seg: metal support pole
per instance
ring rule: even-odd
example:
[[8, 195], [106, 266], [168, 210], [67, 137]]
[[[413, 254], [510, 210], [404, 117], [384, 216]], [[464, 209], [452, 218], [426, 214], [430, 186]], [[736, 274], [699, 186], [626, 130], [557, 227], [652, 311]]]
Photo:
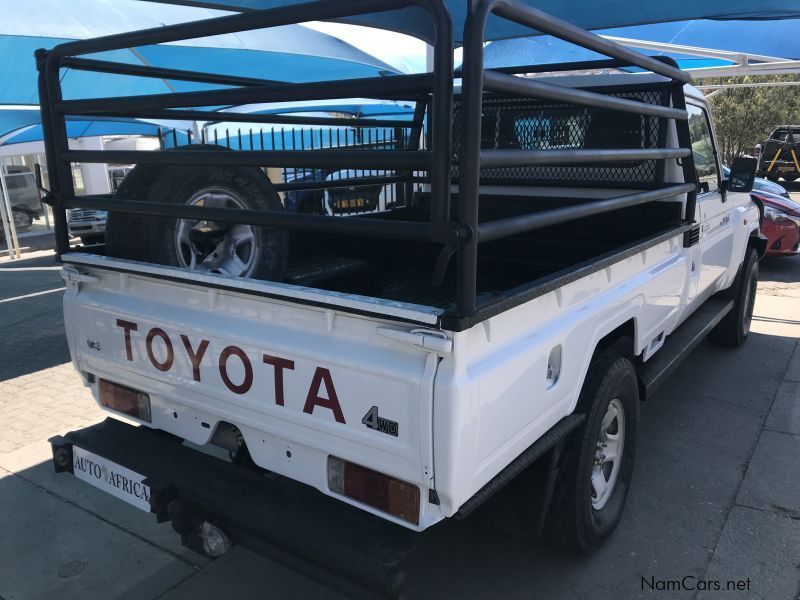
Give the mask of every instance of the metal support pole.
[[2, 191], [3, 201], [0, 207], [2, 214], [2, 225], [6, 235], [6, 243], [9, 253], [9, 257], [13, 259], [21, 257], [21, 254], [15, 225], [13, 221], [13, 214], [6, 179], [6, 170], [4, 158], [0, 157], [0, 187]]
[[484, 82], [484, 62], [483, 39], [486, 22], [492, 3], [482, 2], [472, 5], [465, 22], [462, 76], [462, 100], [461, 115], [462, 141], [459, 171], [459, 222], [470, 229], [469, 239], [463, 240], [457, 259], [457, 280], [456, 303], [459, 316], [466, 317], [473, 315], [476, 311], [478, 239], [477, 231], [478, 220], [481, 147], [482, 98]]
[[[696, 187], [687, 193], [686, 210], [684, 218], [689, 221], [696, 221], [695, 214], [696, 209], [697, 187], [696, 171], [692, 152], [689, 152], [685, 157], [681, 159], [681, 164], [685, 183], [691, 183]], [[672, 85], [672, 104], [674, 108], [686, 111], [686, 106], [685, 97], [682, 84], [675, 81]], [[688, 125], [684, 127], [676, 126], [679, 147], [692, 149]]]
[[453, 78], [454, 66], [453, 57], [454, 41], [452, 21], [444, 2], [432, 2], [430, 8], [436, 28], [436, 38], [434, 44], [433, 69], [433, 94], [429, 105], [430, 111], [428, 127], [432, 133], [428, 150], [432, 156], [431, 175], [431, 223], [442, 223], [450, 221], [450, 191], [451, 175], [450, 171], [451, 153], [453, 101]]
[[38, 72], [38, 83], [42, 126], [48, 170], [49, 184], [52, 201], [57, 257], [69, 250], [69, 238], [63, 196], [74, 196], [71, 166], [60, 161], [59, 153], [68, 149], [65, 120], [62, 114], [59, 120], [52, 109], [52, 104], [61, 100], [58, 65], [51, 60], [48, 51], [39, 48], [35, 54]]
[[42, 187], [43, 183], [41, 165], [38, 161], [35, 165], [35, 169], [37, 184], [37, 193], [44, 217], [46, 229], [51, 231], [52, 227], [50, 221], [50, 212], [51, 208], [45, 203], [43, 201], [43, 193]]

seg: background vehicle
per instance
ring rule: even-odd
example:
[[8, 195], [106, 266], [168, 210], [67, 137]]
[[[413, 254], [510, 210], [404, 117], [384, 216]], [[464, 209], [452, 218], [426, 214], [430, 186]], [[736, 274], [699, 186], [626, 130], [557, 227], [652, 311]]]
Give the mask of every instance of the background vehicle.
[[[61, 64], [130, 74], [130, 67], [71, 60], [75, 55], [125, 48], [139, 38], [123, 36], [61, 45], [40, 59], [44, 109], [58, 115], [167, 109], [177, 119], [186, 107], [339, 96], [415, 100], [414, 118], [393, 124], [409, 142], [392, 148], [234, 151], [208, 145], [147, 152], [79, 152], [48, 139], [53, 174], [70, 161], [138, 163], [112, 198], [74, 196], [68, 180], [53, 179], [61, 206], [109, 210], [107, 255], [73, 251], [58, 237], [65, 282], [65, 324], [75, 366], [105, 410], [133, 418], [141, 428], [108, 422], [53, 440], [55, 465], [171, 521], [185, 542], [210, 553], [224, 551], [223, 532], [236, 541], [277, 544], [292, 555], [380, 587], [399, 581], [393, 570], [425, 530], [448, 518], [464, 518], [491, 499], [508, 505], [502, 512], [521, 534], [584, 552], [594, 551], [612, 534], [622, 515], [633, 471], [639, 405], [704, 337], [735, 347], [748, 337], [764, 240], [758, 233], [758, 209], [750, 196], [756, 161], [740, 157], [723, 180], [707, 102], [674, 64], [642, 56], [536, 12], [499, 7], [497, 16], [561, 36], [650, 73], [518, 78], [539, 68], [534, 65], [493, 71], [482, 64], [484, 3], [472, 3], [462, 71], [454, 74], [452, 36], [436, 35], [432, 74], [267, 85], [131, 98], [62, 99], [57, 74]], [[333, 187], [330, 180], [275, 184], [264, 174], [264, 164], [376, 175], [335, 180], [343, 186], [424, 186], [387, 210], [338, 217], [288, 212], [280, 192]], [[246, 29], [256, 14], [266, 25], [314, 16], [294, 5], [232, 18]], [[85, 461], [127, 468], [128, 490], [92, 478]], [[228, 465], [175, 442], [173, 438], [228, 448], [234, 460]], [[328, 2], [326, 18], [376, 9]], [[160, 27], [146, 42], [188, 35], [184, 28]], [[450, 15], [442, 10], [432, 16], [437, 32], [451, 31]], [[203, 23], [204, 37], [232, 22]], [[203, 82], [231, 82], [225, 75], [202, 74]], [[165, 74], [136, 66], [136, 76]], [[358, 127], [375, 127], [374, 121], [359, 118]]]
[[800, 252], [800, 203], [777, 195], [754, 190], [751, 194], [763, 205], [763, 223], [761, 228], [762, 234], [768, 239], [766, 256], [794, 256]]
[[[753, 185], [753, 190], [781, 196], [788, 199], [790, 198], [789, 192], [782, 186], [775, 182], [769, 180], [763, 177], [755, 177]], [[723, 164], [722, 169], [724, 178], [727, 179], [730, 177], [730, 168]]]
[[361, 186], [346, 185], [340, 188], [336, 182], [344, 180], [349, 181], [370, 177], [388, 177], [396, 175], [383, 170], [379, 171], [351, 170], [335, 171], [326, 177], [326, 181], [330, 182], [330, 186], [324, 190], [323, 204], [324, 210], [330, 216], [340, 216], [365, 213], [390, 209], [396, 200], [395, 185], [388, 185], [380, 184]]
[[[71, 237], [79, 237], [84, 245], [104, 243], [107, 218], [107, 211], [82, 208], [68, 210], [67, 215], [68, 232]], [[108, 173], [110, 192], [115, 193], [133, 167], [128, 165], [126, 166], [112, 166], [108, 168]]]
[[[359, 180], [367, 181], [375, 177], [384, 178], [394, 175], [386, 171], [344, 170], [329, 171], [321, 169], [288, 169], [284, 171], [285, 183], [295, 184], [328, 182], [327, 186], [315, 189], [299, 190], [291, 190], [284, 192], [284, 209], [288, 212], [308, 214], [348, 215], [385, 210], [393, 205], [397, 198], [396, 185], [376, 184], [359, 184]], [[343, 180], [344, 184], [337, 184]]]
[[789, 182], [795, 181], [800, 175], [800, 125], [784, 125], [776, 128], [770, 135], [768, 140], [763, 143], [756, 175], [775, 181], [780, 177]]
[[105, 233], [107, 218], [107, 211], [90, 209], [70, 209], [67, 214], [67, 220], [69, 235], [72, 237], [79, 237], [85, 245], [101, 243], [105, 241]]
[[5, 179], [11, 205], [15, 228], [20, 232], [29, 229], [34, 219], [43, 215], [43, 209], [39, 197], [34, 174], [25, 166], [14, 166], [5, 166]]

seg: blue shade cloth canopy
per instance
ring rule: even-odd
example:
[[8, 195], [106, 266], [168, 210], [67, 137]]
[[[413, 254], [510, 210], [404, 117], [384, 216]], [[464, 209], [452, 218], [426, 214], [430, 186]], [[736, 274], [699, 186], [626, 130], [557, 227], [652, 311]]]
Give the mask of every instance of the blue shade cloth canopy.
[[[68, 138], [75, 138], [99, 136], [130, 135], [157, 136], [159, 132], [159, 124], [133, 119], [72, 116], [66, 122]], [[39, 141], [43, 140], [43, 134], [38, 107], [24, 108], [0, 108], [0, 145], [7, 145]], [[172, 129], [177, 125], [173, 123], [170, 127], [163, 127], [162, 131], [166, 133], [164, 145], [171, 146], [176, 140], [179, 144], [187, 142], [187, 135], [181, 128], [177, 128], [173, 137]]]
[[[91, 58], [134, 64], [167, 67], [294, 82], [375, 76], [396, 73], [392, 67], [332, 36], [298, 25], [290, 25], [265, 31], [252, 31], [154, 46], [148, 46], [95, 54]], [[35, 62], [32, 53], [38, 48], [50, 48], [64, 42], [214, 17], [226, 13], [199, 8], [161, 5], [131, 0], [27, 0], [24, 9], [4, 11], [0, 24], [0, 72], [4, 78], [0, 90], [0, 104], [38, 104]], [[220, 86], [196, 83], [64, 70], [61, 75], [64, 98], [135, 95], [213, 89]]]
[[[800, 18], [800, 2], [794, 0], [668, 0], [525, 0], [532, 6], [585, 29], [601, 29], [663, 22], [699, 19], [771, 19]], [[409, 7], [403, 9], [341, 19], [345, 22], [388, 29], [407, 34], [432, 42], [434, 35], [429, 17], [422, 8]], [[153, 2], [234, 10], [257, 10], [304, 3], [308, 0], [148, 0]], [[488, 23], [485, 39], [492, 40], [529, 36], [533, 33], [530, 29], [493, 16]], [[454, 22], [456, 42], [461, 42], [469, 0], [444, 0]], [[311, 13], [309, 19], [315, 18]]]
[[[733, 20], [728, 21], [696, 20], [607, 29], [595, 31], [599, 34], [631, 39], [767, 56], [792, 60], [800, 60], [800, 20], [796, 19], [769, 21], [755, 21]], [[549, 36], [537, 36], [497, 41], [487, 45], [485, 52], [485, 64], [490, 67], [541, 64], [600, 59], [601, 55]], [[675, 52], [661, 53], [676, 59], [683, 69], [729, 65], [730, 61], [686, 55]], [[658, 54], [652, 51], [645, 51], [649, 54]]]

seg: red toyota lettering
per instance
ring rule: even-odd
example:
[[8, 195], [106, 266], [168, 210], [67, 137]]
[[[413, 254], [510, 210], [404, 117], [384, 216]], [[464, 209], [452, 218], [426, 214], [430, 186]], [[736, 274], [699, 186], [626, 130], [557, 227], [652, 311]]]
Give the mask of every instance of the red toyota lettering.
[[181, 338], [188, 357], [192, 366], [194, 380], [199, 382], [201, 381], [200, 372], [200, 364], [209, 345], [209, 341], [205, 339], [201, 340], [199, 345], [197, 351], [193, 350], [189, 339], [186, 335], [181, 334]]
[[138, 325], [136, 323], [128, 321], [121, 319], [117, 319], [116, 324], [124, 330], [124, 334], [126, 351], [127, 360], [133, 361], [132, 348], [130, 333], [131, 331], [135, 331], [138, 329]]
[[263, 357], [263, 363], [272, 365], [274, 368], [274, 377], [275, 401], [277, 405], [284, 406], [284, 389], [283, 370], [285, 369], [294, 370], [294, 361], [264, 354]]
[[[244, 394], [248, 392], [253, 382], [253, 375], [252, 366], [249, 359], [243, 350], [235, 346], [227, 346], [221, 353], [219, 359], [219, 371], [225, 385], [232, 391], [237, 394]], [[228, 358], [232, 355], [237, 356], [240, 360], [244, 368], [245, 374], [243, 382], [239, 385], [234, 384], [230, 379], [227, 372], [227, 364]]]
[[[306, 414], [313, 414], [314, 407], [318, 406], [330, 409], [333, 413], [336, 421], [343, 424], [346, 424], [338, 399], [329, 370], [321, 367], [316, 368], [303, 410]], [[320, 397], [319, 393], [323, 383], [325, 387], [327, 398]]]
[[[172, 367], [174, 360], [174, 352], [171, 340], [164, 330], [156, 327], [151, 329], [148, 333], [146, 339], [146, 348], [149, 359], [155, 368], [163, 372], [167, 371]], [[156, 358], [153, 351], [153, 340], [157, 337], [161, 338], [165, 345], [167, 353], [164, 362], [159, 362]]]

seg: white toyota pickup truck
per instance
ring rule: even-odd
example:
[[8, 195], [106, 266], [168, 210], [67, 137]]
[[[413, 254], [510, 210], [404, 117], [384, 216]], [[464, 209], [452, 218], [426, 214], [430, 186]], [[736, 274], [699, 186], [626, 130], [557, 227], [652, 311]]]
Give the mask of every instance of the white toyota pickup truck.
[[[633, 53], [552, 18], [520, 13], [508, 16], [612, 57], [602, 73], [540, 77], [539, 71], [580, 71], [581, 65], [534, 65], [484, 70], [480, 35], [466, 37], [463, 70], [454, 74], [448, 36], [436, 44], [433, 74], [302, 84], [243, 81], [224, 75], [194, 74], [198, 81], [221, 83], [223, 88], [135, 98], [63, 99], [55, 75], [60, 67], [192, 80], [192, 73], [82, 59], [75, 56], [143, 43], [159, 43], [231, 29], [234, 17], [205, 21], [202, 29], [180, 26], [63, 45], [37, 55], [51, 175], [48, 199], [56, 209], [65, 292], [65, 325], [74, 366], [101, 406], [115, 419], [52, 439], [55, 470], [68, 472], [172, 523], [187, 545], [219, 556], [234, 542], [250, 546], [347, 588], [352, 582], [397, 594], [402, 563], [424, 530], [450, 518], [464, 518], [491, 498], [521, 535], [544, 535], [555, 544], [590, 553], [610, 536], [622, 515], [634, 463], [639, 405], [705, 336], [735, 347], [747, 338], [764, 240], [759, 234], [759, 208], [750, 198], [755, 162], [740, 158], [723, 180], [708, 105], [676, 64]], [[202, 119], [192, 107], [323, 98], [404, 98], [418, 103], [412, 118], [396, 122], [318, 116], [319, 127], [339, 118], [341, 127], [398, 129], [394, 146], [230, 151], [208, 144], [149, 152], [69, 151], [59, 125], [65, 114], [156, 115], [168, 109], [178, 118]], [[286, 210], [284, 192], [331, 185], [323, 176], [305, 184], [269, 180], [281, 164], [326, 170], [375, 169], [370, 186], [396, 185], [400, 200], [387, 209], [340, 215]], [[75, 196], [64, 165], [85, 161], [137, 164], [113, 197]], [[71, 250], [64, 235], [63, 211], [70, 206], [109, 210], [105, 249]], [[291, 6], [251, 13], [234, 23], [243, 30], [287, 21]], [[308, 124], [315, 117], [249, 113], [238, 120]], [[365, 182], [355, 178], [335, 188], [357, 199]], [[637, 65], [650, 73], [619, 73], [620, 65]], [[338, 206], [365, 206], [340, 199]]]

